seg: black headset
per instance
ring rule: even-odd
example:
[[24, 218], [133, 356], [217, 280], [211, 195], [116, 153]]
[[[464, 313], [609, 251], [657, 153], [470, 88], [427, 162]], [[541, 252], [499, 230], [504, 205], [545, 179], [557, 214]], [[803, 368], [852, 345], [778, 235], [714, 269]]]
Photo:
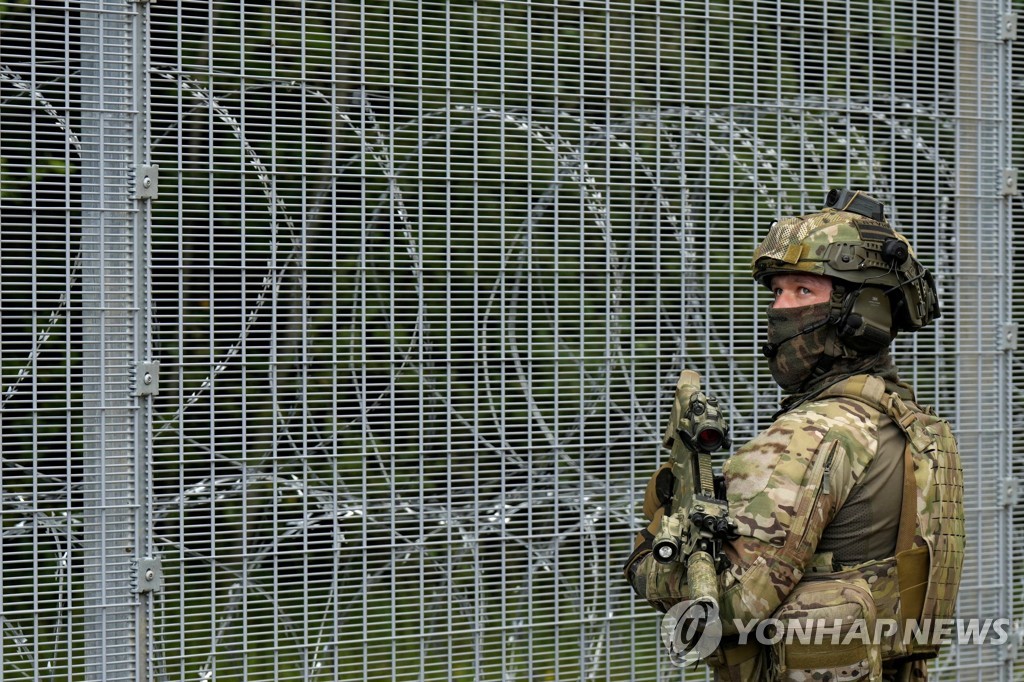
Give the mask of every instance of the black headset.
[[[838, 307], [829, 314], [836, 328], [838, 341], [846, 347], [861, 354], [874, 354], [889, 345], [898, 332], [897, 320], [902, 318], [906, 304], [902, 295], [889, 296], [900, 289], [845, 282], [840, 279], [840, 284], [846, 292]], [[843, 189], [831, 189], [826, 198], [824, 206], [855, 213], [887, 226], [882, 203], [862, 192]], [[878, 234], [884, 238], [880, 258], [894, 270], [901, 268], [909, 257], [909, 248], [889, 227], [889, 235]]]
[[838, 340], [846, 347], [861, 354], [873, 354], [888, 346], [895, 337], [892, 321], [891, 303], [883, 288], [871, 286], [860, 286], [844, 295], [841, 311], [835, 322]]
[[[839, 341], [848, 348], [862, 354], [874, 354], [889, 345], [899, 332], [898, 320], [902, 318], [906, 303], [898, 287], [885, 288], [862, 283], [857, 285], [843, 282], [842, 287], [847, 290], [835, 321]], [[894, 270], [900, 268], [910, 256], [905, 243], [894, 236], [883, 241], [881, 257]]]

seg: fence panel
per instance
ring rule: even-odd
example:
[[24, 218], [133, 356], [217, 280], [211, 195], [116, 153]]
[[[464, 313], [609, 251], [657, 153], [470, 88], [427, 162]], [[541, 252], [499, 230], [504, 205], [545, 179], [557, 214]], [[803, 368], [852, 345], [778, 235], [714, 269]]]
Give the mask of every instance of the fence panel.
[[29, 679], [37, 671], [70, 680], [73, 660], [82, 661], [83, 633], [70, 628], [83, 585], [81, 570], [76, 572], [72, 559], [81, 549], [82, 520], [71, 481], [81, 479], [83, 441], [82, 317], [81, 200], [82, 142], [70, 111], [81, 107], [80, 82], [75, 76], [80, 39], [80, 16], [55, 9], [18, 12], [4, 4], [0, 10], [0, 252], [0, 437], [2, 506], [0, 510], [0, 640], [2, 644], [1, 676], [6, 679]]
[[[817, 210], [828, 186], [865, 187], [884, 200], [891, 218], [937, 275], [945, 314], [932, 328], [896, 342], [895, 359], [922, 399], [953, 420], [964, 453], [971, 549], [961, 591], [961, 616], [1010, 617], [1020, 603], [1013, 485], [1013, 352], [1001, 344], [1020, 299], [1013, 277], [1011, 207], [1001, 173], [1010, 163], [1011, 44], [1001, 32], [1010, 0], [569, 2], [364, 0], [129, 3], [97, 0], [77, 6], [46, 2], [0, 4], [2, 223], [3, 562], [0, 566], [5, 677], [191, 680], [626, 680], [683, 678], [661, 653], [655, 613], [632, 597], [620, 573], [638, 527], [642, 485], [664, 455], [658, 449], [671, 389], [682, 364], [698, 369], [729, 408], [735, 441], [747, 440], [768, 424], [780, 396], [759, 353], [767, 295], [748, 278], [750, 254], [773, 218]], [[1012, 679], [1012, 647], [955, 646], [934, 666], [936, 679]], [[132, 559], [161, 573], [162, 590], [133, 594]], [[157, 395], [139, 397], [135, 374], [142, 361], [160, 362]], [[159, 197], [137, 199], [136, 167], [159, 165]]]

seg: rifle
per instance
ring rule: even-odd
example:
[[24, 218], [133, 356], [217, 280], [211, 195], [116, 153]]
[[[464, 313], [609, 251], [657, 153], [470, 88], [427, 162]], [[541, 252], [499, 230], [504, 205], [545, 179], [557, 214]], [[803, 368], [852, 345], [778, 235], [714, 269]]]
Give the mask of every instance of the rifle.
[[691, 599], [696, 602], [713, 603], [717, 610], [718, 598], [717, 574], [728, 566], [728, 560], [722, 551], [723, 542], [738, 537], [737, 526], [730, 516], [724, 495], [716, 493], [711, 453], [731, 445], [728, 428], [717, 399], [704, 394], [700, 389], [701, 377], [696, 371], [683, 370], [677, 383], [674, 401], [663, 445], [671, 450], [670, 461], [675, 482], [670, 513], [664, 516], [653, 545], [654, 558], [661, 563], [680, 562], [685, 566]]

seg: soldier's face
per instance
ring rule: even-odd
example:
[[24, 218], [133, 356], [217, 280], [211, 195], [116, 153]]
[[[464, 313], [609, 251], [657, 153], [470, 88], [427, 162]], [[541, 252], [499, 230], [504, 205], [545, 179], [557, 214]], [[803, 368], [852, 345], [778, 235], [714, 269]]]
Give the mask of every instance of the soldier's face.
[[832, 280], [826, 276], [811, 274], [780, 274], [771, 278], [771, 286], [774, 297], [771, 307], [775, 309], [781, 309], [805, 306], [829, 301], [832, 290]]

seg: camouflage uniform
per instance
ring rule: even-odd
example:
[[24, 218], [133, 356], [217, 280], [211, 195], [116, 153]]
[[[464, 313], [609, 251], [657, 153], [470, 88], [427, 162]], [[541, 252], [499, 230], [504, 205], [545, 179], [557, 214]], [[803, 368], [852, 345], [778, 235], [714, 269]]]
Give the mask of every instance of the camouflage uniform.
[[[938, 583], [925, 616], [947, 616], [955, 599], [963, 550], [962, 482], [955, 442], [945, 423], [919, 410], [910, 387], [898, 381], [885, 344], [871, 352], [847, 348], [834, 323], [834, 310], [848, 303], [849, 290], [839, 287], [829, 303], [777, 312], [769, 321], [769, 337], [787, 342], [786, 352], [772, 362], [772, 373], [789, 395], [772, 425], [734, 453], [723, 468], [728, 504], [741, 536], [723, 548], [732, 565], [719, 575], [720, 614], [726, 638], [713, 665], [721, 680], [834, 680], [925, 679], [925, 662], [907, 659], [914, 651], [888, 640], [880, 647], [865, 644], [822, 648], [738, 646], [736, 623], [770, 619], [842, 618], [846, 623], [863, 622], [872, 630], [876, 616], [900, 620], [901, 587], [896, 570], [897, 530], [902, 549], [925, 567], [918, 581]], [[672, 474], [664, 465], [652, 478], [645, 495], [644, 513], [653, 523], [639, 535], [625, 572], [636, 592], [661, 611], [688, 597], [684, 571], [680, 563], [658, 564], [649, 551], [662, 514], [670, 512]], [[829, 210], [808, 218], [797, 218], [788, 245], [774, 230], [765, 241], [784, 264], [776, 270], [831, 274], [820, 263], [839, 259], [834, 244], [846, 245], [871, 236], [860, 217]], [[905, 487], [912, 477], [909, 454], [904, 457], [909, 432], [923, 449], [940, 450], [947, 459], [918, 468], [919, 489]], [[920, 506], [916, 490], [935, 492], [930, 470], [942, 470], [939, 510], [918, 510], [917, 522], [900, 523], [900, 514]], [[857, 546], [855, 535], [865, 508], [874, 512], [866, 528], [874, 536]], [[928, 575], [926, 544], [940, 543], [931, 571]], [[769, 275], [771, 271], [755, 256], [755, 274]], [[916, 303], [913, 291], [902, 304], [904, 312]], [[918, 304], [916, 323], [931, 318]], [[901, 506], [903, 496], [918, 503]], [[910, 432], [894, 419], [913, 426]]]
[[[721, 616], [725, 635], [737, 635], [735, 623], [771, 618], [804, 577], [834, 571], [831, 553], [817, 553], [819, 542], [879, 452], [902, 454], [904, 437], [884, 430], [889, 417], [856, 400], [844, 397], [809, 401], [779, 416], [770, 427], [736, 451], [723, 467], [730, 512], [742, 536], [725, 547], [732, 565], [720, 576], [719, 587]], [[662, 611], [688, 596], [681, 564], [660, 564], [648, 553], [653, 534], [648, 529], [640, 533], [633, 583], [639, 593]], [[722, 654], [733, 664], [718, 667], [719, 680], [774, 680], [770, 673], [773, 663], [770, 652], [755, 646]], [[872, 668], [881, 669], [879, 650], [866, 648], [863, 665], [846, 666], [847, 676], [835, 669], [835, 680], [864, 678]], [[645, 498], [645, 512], [655, 523], [665, 510], [656, 491], [657, 473]], [[891, 382], [888, 386], [910, 398], [908, 390]], [[888, 501], [898, 519], [899, 501]], [[828, 616], [852, 618], [850, 614], [838, 612]], [[885, 558], [881, 556], [864, 556], [863, 561]], [[783, 679], [803, 679], [791, 673]], [[879, 438], [886, 432], [889, 443]]]

